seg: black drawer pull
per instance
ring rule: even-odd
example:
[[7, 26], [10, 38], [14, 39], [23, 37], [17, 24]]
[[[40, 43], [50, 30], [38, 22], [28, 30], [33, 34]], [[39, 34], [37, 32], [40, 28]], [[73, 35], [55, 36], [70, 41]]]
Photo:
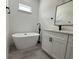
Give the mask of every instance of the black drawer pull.
[[49, 37], [49, 41], [52, 42], [52, 37]]

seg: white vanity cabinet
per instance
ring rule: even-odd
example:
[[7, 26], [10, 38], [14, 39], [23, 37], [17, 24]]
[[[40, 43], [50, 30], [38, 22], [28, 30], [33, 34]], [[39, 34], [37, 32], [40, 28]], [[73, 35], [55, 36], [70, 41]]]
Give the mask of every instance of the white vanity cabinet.
[[[68, 39], [71, 40], [72, 37], [71, 35], [69, 36], [69, 34], [59, 33], [57, 32], [44, 31], [42, 32], [42, 49], [45, 50], [51, 56], [54, 57], [55, 59], [65, 59], [65, 58], [68, 59], [68, 56], [69, 56], [68, 54], [70, 53], [69, 51], [70, 51], [70, 45], [69, 45], [69, 48], [67, 47]], [[71, 49], [73, 49], [71, 48]], [[71, 41], [70, 41], [71, 42]], [[71, 45], [72, 45], [72, 44]], [[72, 51], [71, 52], [72, 52]], [[72, 54], [72, 53], [71, 53]], [[68, 55], [68, 56], [67, 55]], [[69, 58], [70, 58], [70, 57]]]

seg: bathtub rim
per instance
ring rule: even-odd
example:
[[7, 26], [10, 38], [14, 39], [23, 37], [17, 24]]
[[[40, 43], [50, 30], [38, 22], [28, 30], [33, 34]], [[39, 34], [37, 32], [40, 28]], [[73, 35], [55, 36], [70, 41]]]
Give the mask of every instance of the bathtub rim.
[[[14, 33], [12, 34], [12, 37], [15, 37], [15, 38], [18, 37], [18, 38], [21, 38], [21, 37], [33, 37], [33, 36], [39, 36], [40, 34], [35, 32], [27, 32], [27, 33]], [[32, 34], [32, 33], [37, 35], [28, 35], [28, 34]], [[19, 34], [22, 34], [19, 36]], [[27, 35], [24, 35], [24, 34], [27, 34]], [[27, 33], [29, 33], [27, 34]], [[18, 36], [17, 36], [18, 35]]]

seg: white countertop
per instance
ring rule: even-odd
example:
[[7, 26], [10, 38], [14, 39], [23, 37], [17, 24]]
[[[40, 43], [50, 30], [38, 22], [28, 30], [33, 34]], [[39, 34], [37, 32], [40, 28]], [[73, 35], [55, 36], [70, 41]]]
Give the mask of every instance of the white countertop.
[[69, 34], [73, 34], [73, 31], [67, 30], [59, 30], [61, 31], [57, 30], [49, 29], [45, 29], [45, 31], [57, 32], [62, 33]]

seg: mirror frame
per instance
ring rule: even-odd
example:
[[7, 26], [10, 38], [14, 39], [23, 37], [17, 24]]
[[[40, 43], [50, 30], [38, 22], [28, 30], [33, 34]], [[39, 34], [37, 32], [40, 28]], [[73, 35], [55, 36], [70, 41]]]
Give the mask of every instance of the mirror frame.
[[[69, 0], [71, 1], [68, 1], [56, 6], [55, 14], [54, 25], [59, 26], [61, 26], [57, 24], [56, 23], [56, 19], [57, 9], [58, 7], [67, 3], [72, 1], [74, 0]], [[69, 25], [61, 25], [62, 26], [73, 26], [73, 24]]]

